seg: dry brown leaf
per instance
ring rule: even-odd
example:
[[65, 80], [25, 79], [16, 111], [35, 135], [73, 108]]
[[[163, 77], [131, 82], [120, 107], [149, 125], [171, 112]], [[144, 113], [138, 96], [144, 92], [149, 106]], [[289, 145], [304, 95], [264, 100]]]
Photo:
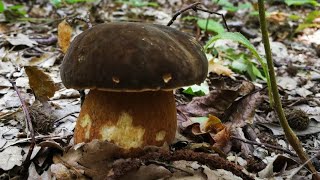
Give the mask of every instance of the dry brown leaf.
[[230, 77], [232, 77], [233, 71], [231, 70], [227, 67], [219, 63], [213, 61], [213, 59], [211, 59], [210, 61], [209, 59], [209, 64], [208, 71], [211, 72], [215, 73], [219, 75], [224, 75]]
[[53, 96], [56, 90], [55, 85], [53, 81], [50, 76], [45, 73], [37, 67], [35, 66], [25, 66], [24, 68], [29, 79], [29, 83], [30, 87], [33, 91], [37, 99], [42, 102], [49, 100], [50, 97], [54, 97]]
[[223, 115], [226, 109], [232, 105], [232, 104], [238, 96], [238, 94], [239, 94], [237, 90], [212, 90], [209, 95], [198, 97], [193, 98], [193, 100], [186, 105], [180, 105], [178, 106], [179, 110], [185, 113], [185, 115], [189, 116], [194, 117], [208, 116], [209, 114], [213, 114], [218, 117], [221, 118]]
[[58, 44], [61, 49], [63, 53], [67, 53], [66, 52], [69, 46], [71, 41], [71, 37], [73, 29], [72, 28], [66, 21], [67, 20], [63, 20], [58, 26]]
[[222, 149], [230, 142], [230, 129], [226, 127], [225, 128], [218, 132], [218, 133], [214, 135], [213, 139], [215, 140], [215, 144], [212, 146]]
[[278, 23], [282, 23], [286, 21], [288, 16], [288, 14], [281, 12], [271, 12], [269, 16], [267, 17], [268, 21]]

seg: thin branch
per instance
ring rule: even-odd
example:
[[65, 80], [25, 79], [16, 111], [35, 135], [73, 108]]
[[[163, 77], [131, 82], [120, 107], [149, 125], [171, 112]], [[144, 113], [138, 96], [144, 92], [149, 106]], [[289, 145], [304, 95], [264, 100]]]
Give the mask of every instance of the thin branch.
[[28, 172], [29, 167], [31, 163], [31, 156], [36, 143], [35, 139], [35, 135], [31, 119], [30, 114], [24, 100], [21, 95], [21, 94], [16, 85], [15, 82], [10, 80], [10, 82], [12, 85], [18, 96], [22, 106], [23, 111], [26, 117], [26, 121], [25, 123], [27, 128], [30, 133], [31, 138], [31, 142], [29, 150], [24, 163], [24, 167], [22, 171], [23, 174], [27, 174]]
[[293, 156], [298, 156], [294, 153], [293, 153], [290, 151], [286, 149], [280, 148], [282, 147], [275, 146], [268, 144], [264, 143], [260, 143], [253, 141], [240, 138], [233, 136], [230, 137], [233, 139], [239, 140], [245, 143], [257, 145], [260, 147], [265, 147], [278, 150], [282, 151]]
[[210, 14], [215, 14], [221, 16], [223, 20], [223, 22], [228, 32], [230, 32], [230, 30], [228, 26], [225, 18], [224, 15], [216, 12], [212, 11], [197, 7], [197, 10], [209, 13]]
[[221, 16], [223, 20], [225, 26], [228, 32], [229, 31], [230, 31], [225, 18], [223, 14], [212, 11], [202, 8], [198, 7], [198, 6], [203, 4], [201, 2], [198, 2], [191, 4], [175, 13], [172, 18], [167, 25], [168, 26], [172, 25], [174, 21], [175, 21], [177, 17], [186, 11], [190, 10], [191, 9], [196, 12], [199, 11], [207, 12], [207, 13], [211, 14], [215, 14]]
[[168, 26], [172, 25], [174, 21], [175, 21], [178, 16], [186, 11], [190, 10], [191, 9], [195, 11], [196, 11], [196, 6], [201, 4], [200, 2], [196, 2], [196, 3], [191, 4], [175, 13], [172, 18], [168, 23], [167, 26]]
[[79, 111], [75, 111], [70, 113], [69, 113], [62, 117], [54, 121], [54, 123], [57, 123], [63, 119], [69, 116], [74, 114], [79, 113]]

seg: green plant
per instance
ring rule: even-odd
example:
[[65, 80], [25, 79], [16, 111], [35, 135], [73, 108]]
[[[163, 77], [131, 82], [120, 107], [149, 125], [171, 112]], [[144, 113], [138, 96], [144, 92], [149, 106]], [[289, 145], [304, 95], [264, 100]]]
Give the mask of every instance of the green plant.
[[[270, 90], [270, 82], [268, 72], [268, 68], [266, 62], [259, 54], [255, 48], [246, 37], [245, 37], [241, 34], [237, 32], [225, 32], [221, 33], [217, 34], [219, 35], [214, 36], [207, 42], [205, 46], [205, 50], [209, 50], [207, 49], [216, 41], [220, 39], [225, 39], [234, 41], [239, 43], [248, 48], [261, 65], [261, 66], [266, 77], [267, 82], [269, 90], [269, 96], [272, 97], [272, 93]], [[248, 72], [252, 72], [251, 73], [252, 78], [254, 74], [258, 75], [258, 72], [256, 67], [252, 64], [251, 63], [248, 67]], [[271, 106], [273, 106], [273, 101], [271, 101]]]
[[313, 11], [311, 12], [310, 12], [304, 20], [303, 23], [299, 24], [299, 25], [295, 31], [295, 32], [299, 32], [306, 28], [316, 27], [320, 27], [320, 24], [319, 23], [315, 23], [313, 22], [316, 18], [320, 17], [320, 11]]
[[93, 2], [97, 0], [50, 0], [50, 3], [54, 5], [55, 7], [59, 7], [64, 4], [72, 4], [84, 2]]
[[200, 29], [209, 31], [214, 32], [219, 34], [220, 33], [225, 32], [225, 30], [222, 24], [218, 22], [211, 19], [198, 19], [197, 21], [197, 25], [201, 28]]
[[186, 87], [183, 87], [183, 93], [193, 96], [203, 96], [209, 94], [209, 87], [207, 83], [205, 82], [198, 85], [194, 85]]
[[23, 5], [15, 5], [5, 6], [5, 5], [1, 0], [0, 2], [0, 13], [3, 13], [7, 21], [13, 21], [17, 19], [25, 17], [26, 13], [26, 12]]
[[149, 6], [153, 7], [157, 7], [159, 6], [158, 3], [154, 2], [150, 2], [146, 0], [118, 0], [115, 2], [131, 5], [129, 6], [140, 7]]
[[0, 0], [0, 13], [2, 13], [5, 9], [4, 2], [3, 4], [2, 0]]
[[221, 6], [222, 6], [222, 8], [230, 12], [235, 12], [239, 10], [245, 9], [249, 9], [253, 7], [252, 6], [250, 3], [240, 3], [236, 6], [229, 2], [229, 0], [212, 0], [212, 2]]
[[315, 6], [320, 6], [320, 3], [317, 2], [317, 0], [285, 0], [284, 2], [289, 6], [293, 5], [298, 6], [309, 4]]

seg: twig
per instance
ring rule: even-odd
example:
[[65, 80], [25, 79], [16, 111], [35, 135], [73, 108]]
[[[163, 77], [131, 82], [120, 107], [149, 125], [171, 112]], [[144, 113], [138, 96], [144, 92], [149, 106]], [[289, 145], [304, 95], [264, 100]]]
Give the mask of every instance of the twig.
[[224, 24], [226, 27], [227, 31], [230, 31], [227, 25], [226, 20], [223, 14], [212, 11], [202, 8], [198, 7], [198, 5], [202, 5], [202, 3], [201, 2], [198, 2], [191, 4], [175, 13], [172, 18], [167, 25], [168, 26], [172, 25], [173, 23], [179, 15], [191, 9], [196, 12], [199, 11], [207, 12], [207, 13], [211, 14], [215, 14], [221, 16], [223, 20]]
[[168, 23], [167, 26], [168, 26], [172, 25], [174, 21], [175, 21], [178, 16], [186, 11], [190, 10], [191, 9], [195, 11], [196, 11], [196, 6], [200, 5], [201, 4], [200, 2], [196, 2], [196, 3], [191, 4], [175, 13], [172, 18]]
[[223, 22], [228, 32], [230, 31], [225, 18], [223, 14], [222, 14], [212, 11], [197, 7], [197, 10], [209, 13], [210, 14], [215, 14], [221, 16], [223, 20]]
[[[308, 160], [298, 167], [294, 172], [290, 174], [291, 175], [286, 178], [288, 179], [293, 179], [293, 176], [296, 174], [304, 167], [310, 162], [318, 156], [317, 154], [312, 157], [308, 159], [310, 160]], [[312, 174], [316, 176], [316, 173], [312, 173]]]
[[275, 146], [268, 144], [264, 143], [260, 143], [253, 141], [240, 138], [233, 136], [230, 137], [233, 139], [239, 140], [245, 143], [257, 145], [260, 147], [267, 147], [273, 149], [279, 150], [284, 152], [293, 156], [297, 156], [296, 154], [286, 149], [280, 148], [282, 147]]
[[35, 139], [35, 135], [31, 119], [30, 114], [24, 100], [21, 95], [20, 92], [17, 87], [15, 83], [15, 82], [10, 80], [10, 82], [12, 85], [18, 96], [22, 106], [23, 111], [26, 117], [26, 123], [25, 121], [26, 126], [30, 133], [31, 138], [31, 142], [29, 150], [24, 163], [23, 168], [21, 172], [23, 173], [21, 174], [27, 174], [28, 172], [29, 167], [31, 163], [31, 156], [36, 143]]
[[40, 44], [47, 45], [52, 45], [56, 43], [57, 41], [57, 37], [53, 35], [50, 36], [45, 38], [32, 38], [32, 40], [33, 40]]
[[178, 107], [176, 109], [178, 113], [178, 114], [182, 115], [185, 119], [186, 121], [190, 121], [191, 122], [190, 118]]
[[54, 123], [57, 123], [61, 120], [67, 117], [76, 113], [79, 113], [79, 111], [75, 111], [70, 113], [69, 113], [62, 117], [54, 121]]

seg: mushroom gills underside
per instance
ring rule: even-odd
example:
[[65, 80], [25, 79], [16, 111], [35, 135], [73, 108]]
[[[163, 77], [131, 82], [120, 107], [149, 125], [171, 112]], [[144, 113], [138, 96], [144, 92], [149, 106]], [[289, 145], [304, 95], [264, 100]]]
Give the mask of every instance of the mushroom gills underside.
[[175, 100], [172, 91], [156, 91], [134, 92], [113, 92], [107, 91], [91, 90], [88, 94], [81, 108], [81, 111], [76, 124], [74, 139], [75, 143], [88, 142], [94, 139], [98, 139], [102, 141], [109, 141], [125, 149], [136, 148], [140, 148], [149, 145], [161, 146], [165, 143], [171, 144], [174, 139], [177, 126], [177, 122]]

